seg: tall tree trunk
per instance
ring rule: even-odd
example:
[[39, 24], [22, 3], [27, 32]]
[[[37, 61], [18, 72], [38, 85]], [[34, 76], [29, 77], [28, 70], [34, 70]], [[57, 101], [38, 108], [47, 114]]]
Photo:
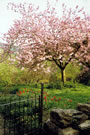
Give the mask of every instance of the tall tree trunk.
[[65, 79], [64, 76], [64, 69], [61, 69], [61, 80], [64, 86]]
[[64, 82], [66, 82], [66, 77], [65, 68], [63, 72], [64, 72]]

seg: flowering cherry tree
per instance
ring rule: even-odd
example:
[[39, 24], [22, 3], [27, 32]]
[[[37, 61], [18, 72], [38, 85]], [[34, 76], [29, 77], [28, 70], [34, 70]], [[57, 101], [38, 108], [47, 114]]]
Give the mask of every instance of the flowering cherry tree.
[[[32, 4], [25, 5], [25, 4], [16, 5], [12, 3], [10, 5], [12, 10], [21, 14], [21, 19], [15, 21], [13, 25], [9, 30], [8, 33], [4, 34], [4, 39], [7, 43], [5, 47], [4, 46], [5, 51], [10, 50], [8, 51], [11, 57], [16, 58], [16, 61], [17, 59], [19, 65], [24, 67], [31, 68], [42, 65], [42, 62], [46, 60], [53, 62], [60, 68], [62, 77], [62, 81], [64, 84], [64, 71], [67, 65], [76, 57], [80, 59], [82, 59], [82, 52], [83, 50], [83, 54], [88, 52], [88, 42], [87, 42], [89, 30], [90, 30], [89, 26], [89, 18], [82, 9], [79, 9], [77, 5], [75, 9], [76, 10], [68, 9], [63, 3], [62, 8], [63, 10], [61, 18], [58, 13], [57, 15], [56, 7], [51, 7], [48, 2], [47, 9], [41, 12], [39, 10], [39, 6], [38, 8], [34, 8]], [[85, 48], [86, 52], [84, 52], [83, 48]]]

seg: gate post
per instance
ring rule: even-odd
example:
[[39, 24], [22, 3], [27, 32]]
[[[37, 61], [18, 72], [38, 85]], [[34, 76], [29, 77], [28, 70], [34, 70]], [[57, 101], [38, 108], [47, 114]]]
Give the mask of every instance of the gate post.
[[41, 93], [39, 97], [39, 125], [42, 129], [43, 117], [43, 83], [41, 83]]
[[43, 91], [44, 85], [45, 84], [41, 83], [41, 125], [42, 127], [43, 119]]

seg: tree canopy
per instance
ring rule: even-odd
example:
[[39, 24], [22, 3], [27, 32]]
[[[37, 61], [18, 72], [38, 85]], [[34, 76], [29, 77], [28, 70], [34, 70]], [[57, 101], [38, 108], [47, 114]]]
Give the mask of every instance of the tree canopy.
[[18, 62], [19, 65], [25, 67], [31, 68], [42, 65], [42, 62], [46, 60], [53, 61], [61, 70], [62, 76], [62, 80], [64, 83], [64, 79], [63, 72], [66, 67], [70, 62], [72, 60], [76, 57], [80, 62], [84, 60], [82, 58], [85, 54], [86, 59], [84, 59], [85, 62], [90, 61], [90, 56], [87, 57], [88, 49], [90, 52], [90, 45], [88, 45], [89, 34], [90, 28], [90, 17], [83, 11], [83, 7], [81, 10], [77, 5], [74, 10], [70, 8], [71, 9], [67, 9], [67, 8], [63, 3], [62, 7], [63, 11], [62, 12], [62, 16], [59, 16], [56, 11], [56, 7], [51, 7], [48, 2], [47, 9], [43, 11], [39, 11], [39, 8], [34, 8], [32, 4], [28, 4], [27, 6], [23, 4], [16, 5], [12, 2], [10, 5], [13, 10], [20, 13], [22, 17], [21, 18], [21, 19], [15, 21], [13, 25], [9, 30], [8, 33], [4, 34], [4, 39], [7, 43], [4, 47], [5, 52], [8, 52], [11, 57], [13, 53], [17, 57], [15, 57]]

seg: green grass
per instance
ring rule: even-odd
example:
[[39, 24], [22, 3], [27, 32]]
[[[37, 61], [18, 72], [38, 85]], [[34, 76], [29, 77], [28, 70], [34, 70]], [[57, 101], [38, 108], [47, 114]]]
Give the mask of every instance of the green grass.
[[[86, 86], [81, 84], [75, 84], [75, 86], [66, 85], [66, 87], [62, 87], [62, 89], [61, 90], [57, 89], [50, 89], [44, 88], [44, 105], [49, 109], [54, 107], [61, 108], [76, 108], [78, 102], [79, 103], [85, 103], [89, 101], [90, 101], [90, 86]], [[33, 97], [34, 95], [35, 92], [37, 96], [38, 95], [40, 94], [40, 88], [31, 88], [28, 86], [27, 85], [25, 90], [25, 87], [21, 86], [18, 90], [18, 92], [21, 98], [25, 98], [24, 97], [28, 96], [28, 95]], [[19, 96], [16, 94], [1, 94], [0, 97], [0, 101], [3, 101], [4, 101], [6, 97], [7, 102], [10, 98], [11, 96], [12, 100], [14, 100], [18, 99]], [[45, 101], [45, 95], [46, 96], [47, 104]], [[55, 96], [57, 97], [53, 99], [54, 96]], [[21, 90], [22, 94], [20, 94], [20, 92]], [[58, 99], [61, 98], [61, 100]], [[28, 89], [28, 93], [27, 91]], [[23, 92], [24, 90], [24, 94]], [[46, 93], [48, 94], [45, 94]], [[1, 103], [3, 102], [0, 102]]]
[[[76, 109], [78, 103], [88, 103], [86, 102], [90, 101], [90, 86], [86, 86], [81, 84], [75, 84], [73, 85], [67, 85], [61, 89], [60, 90], [58, 89], [50, 89], [44, 88], [43, 100], [44, 104], [44, 110], [45, 120], [48, 117], [50, 110], [54, 108], [71, 109]], [[18, 91], [18, 93], [22, 92], [22, 94], [20, 94], [20, 96], [21, 100], [22, 99], [28, 96], [28, 95], [32, 97], [34, 97], [34, 93], [36, 93], [36, 95], [40, 95], [40, 88], [31, 88], [28, 86], [27, 85], [25, 90], [25, 87], [21, 86]], [[7, 94], [9, 95], [5, 94], [1, 94], [0, 97], [0, 104], [5, 103], [3, 102], [9, 102], [10, 98], [12, 98], [12, 100], [17, 100], [19, 97], [17, 94]], [[25, 91], [23, 94], [23, 90]], [[28, 93], [27, 91], [28, 89]], [[6, 98], [6, 101], [5, 100]]]
[[[44, 89], [44, 91], [46, 91], [48, 95], [47, 98], [47, 104], [44, 100], [45, 111], [44, 112], [44, 117], [45, 115], [44, 120], [45, 122], [49, 117], [49, 116], [51, 109], [55, 108], [68, 109], [75, 109], [77, 108], [77, 104], [80, 103], [88, 103], [86, 102], [90, 101], [90, 86], [87, 86], [79, 84], [74, 88], [69, 88], [65, 87], [64, 86], [62, 90], [53, 89], [49, 90], [48, 89]], [[57, 102], [54, 97], [54, 99], [53, 98], [54, 96], [55, 98], [56, 95]], [[57, 99], [61, 98], [61, 100], [60, 101]], [[51, 98], [52, 99], [54, 100], [52, 102]]]
[[[76, 108], [78, 102], [79, 103], [85, 103], [89, 101], [90, 101], [90, 89], [89, 85], [88, 87], [82, 85], [78, 85], [80, 86], [77, 86], [77, 88], [64, 88], [61, 90], [46, 90], [48, 94], [47, 101], [47, 105], [48, 109], [56, 107], [54, 108], [64, 108], [68, 109], [69, 108], [74, 108], [72, 109]], [[51, 97], [52, 99], [55, 95], [57, 100], [60, 98], [62, 99], [59, 101], [56, 101], [54, 98], [52, 102], [51, 99]]]

